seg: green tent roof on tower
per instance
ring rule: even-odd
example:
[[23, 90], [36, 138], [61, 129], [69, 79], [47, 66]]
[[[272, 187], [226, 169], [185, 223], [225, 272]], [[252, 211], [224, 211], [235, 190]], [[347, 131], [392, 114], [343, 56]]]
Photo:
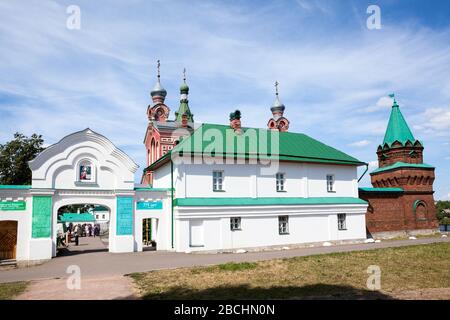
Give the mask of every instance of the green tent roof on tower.
[[386, 132], [383, 141], [383, 145], [387, 144], [390, 146], [396, 141], [400, 142], [403, 146], [406, 142], [410, 141], [412, 144], [416, 141], [407, 123], [403, 116], [397, 103], [394, 98], [394, 101], [391, 112]]
[[180, 87], [180, 94], [181, 96], [180, 101], [180, 105], [178, 111], [175, 112], [175, 121], [180, 122], [182, 121], [182, 117], [185, 113], [187, 116], [187, 121], [190, 122], [194, 122], [193, 115], [190, 110], [188, 103], [188, 98], [189, 88], [186, 82], [186, 78], [185, 71], [186, 71], [184, 68], [183, 72], [184, 76], [182, 85]]

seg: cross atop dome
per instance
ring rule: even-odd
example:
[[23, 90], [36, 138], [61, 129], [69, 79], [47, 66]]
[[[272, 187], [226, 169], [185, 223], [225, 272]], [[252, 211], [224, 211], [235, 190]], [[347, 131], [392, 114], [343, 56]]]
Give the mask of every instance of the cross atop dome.
[[167, 92], [162, 86], [160, 82], [160, 69], [161, 63], [160, 65], [160, 60], [157, 60], [157, 82], [151, 92], [151, 96], [154, 104], [160, 103], [164, 103], [165, 98], [167, 94]]
[[278, 81], [275, 81], [275, 91], [276, 97], [271, 109], [273, 116], [269, 121], [268, 124], [269, 129], [283, 131], [287, 131], [289, 127], [289, 121], [283, 116], [285, 108], [284, 104], [280, 101], [279, 97], [279, 93], [278, 89], [279, 83]]

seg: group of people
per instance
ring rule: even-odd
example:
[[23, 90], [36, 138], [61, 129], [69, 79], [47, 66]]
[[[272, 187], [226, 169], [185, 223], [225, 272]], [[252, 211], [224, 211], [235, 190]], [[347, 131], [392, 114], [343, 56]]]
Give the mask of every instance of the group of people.
[[69, 243], [74, 239], [75, 245], [78, 246], [80, 237], [89, 237], [94, 236], [92, 237], [100, 236], [100, 224], [94, 224], [94, 225], [86, 223], [82, 224], [76, 224], [74, 225], [71, 221], [67, 227], [66, 233], [58, 236], [59, 241], [60, 245], [65, 246]]

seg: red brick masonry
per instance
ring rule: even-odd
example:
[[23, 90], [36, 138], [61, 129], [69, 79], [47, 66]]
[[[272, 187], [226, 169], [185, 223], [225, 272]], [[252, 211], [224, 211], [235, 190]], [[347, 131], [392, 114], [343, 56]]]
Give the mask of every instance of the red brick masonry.
[[366, 225], [369, 233], [397, 231], [403, 231], [425, 229], [434, 229], [438, 227], [433, 196], [434, 168], [399, 168], [395, 169], [371, 174], [372, 185], [376, 188], [400, 188], [404, 191], [394, 191], [387, 189], [385, 191], [379, 190], [368, 191], [360, 190], [359, 197], [369, 202], [369, 205], [366, 216]]

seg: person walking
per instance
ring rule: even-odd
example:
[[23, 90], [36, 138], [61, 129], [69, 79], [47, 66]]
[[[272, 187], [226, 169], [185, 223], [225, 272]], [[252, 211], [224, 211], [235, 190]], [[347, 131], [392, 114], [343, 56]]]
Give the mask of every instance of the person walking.
[[78, 225], [80, 224], [77, 224], [74, 229], [75, 243], [76, 246], [80, 245], [79, 244], [79, 237], [81, 230], [80, 226]]

